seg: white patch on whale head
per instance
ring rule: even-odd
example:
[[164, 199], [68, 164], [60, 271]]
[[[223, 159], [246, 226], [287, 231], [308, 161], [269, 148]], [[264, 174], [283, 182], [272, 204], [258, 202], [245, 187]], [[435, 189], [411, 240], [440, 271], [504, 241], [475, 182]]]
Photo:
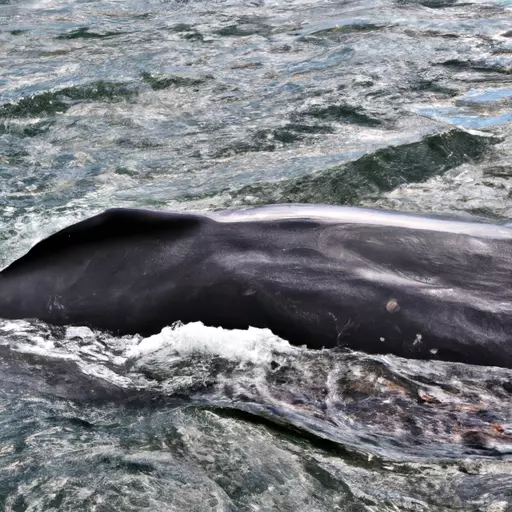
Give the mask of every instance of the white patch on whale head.
[[422, 338], [422, 334], [416, 334], [415, 336], [415, 340], [413, 342], [413, 346], [415, 346], [422, 343], [423, 339]]

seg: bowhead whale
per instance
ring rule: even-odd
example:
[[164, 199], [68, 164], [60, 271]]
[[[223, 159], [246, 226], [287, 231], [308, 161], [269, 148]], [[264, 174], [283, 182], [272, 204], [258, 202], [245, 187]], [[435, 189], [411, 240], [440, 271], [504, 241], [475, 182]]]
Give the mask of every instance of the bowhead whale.
[[409, 358], [436, 359], [512, 368], [512, 229], [504, 225], [350, 208], [309, 205], [280, 205], [208, 214], [176, 213], [115, 208], [64, 229], [35, 245], [28, 253], [0, 272], [0, 319], [37, 318], [55, 325], [80, 324], [121, 334], [153, 334], [176, 321], [200, 321], [207, 325], [228, 328], [266, 327], [291, 343], [315, 349], [345, 347], [372, 353], [390, 353]]

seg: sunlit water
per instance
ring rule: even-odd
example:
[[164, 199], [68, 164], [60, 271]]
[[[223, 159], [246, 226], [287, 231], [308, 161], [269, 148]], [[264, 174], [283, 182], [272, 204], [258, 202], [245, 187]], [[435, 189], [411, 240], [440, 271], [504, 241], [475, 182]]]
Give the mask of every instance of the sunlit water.
[[[301, 0], [240, 2], [0, 0], [0, 267], [9, 264], [40, 239], [62, 227], [113, 205], [200, 210], [277, 202], [317, 202], [387, 207], [412, 211], [472, 214], [500, 220], [512, 219], [512, 7], [509, 1], [394, 0], [330, 2]], [[152, 338], [117, 338], [82, 327], [54, 328], [35, 322], [0, 322], [0, 508], [11, 511], [75, 510], [306, 511], [468, 510], [493, 512], [512, 511], [512, 371], [349, 352], [312, 351], [292, 346], [265, 330], [227, 331], [198, 324], [171, 326]]]

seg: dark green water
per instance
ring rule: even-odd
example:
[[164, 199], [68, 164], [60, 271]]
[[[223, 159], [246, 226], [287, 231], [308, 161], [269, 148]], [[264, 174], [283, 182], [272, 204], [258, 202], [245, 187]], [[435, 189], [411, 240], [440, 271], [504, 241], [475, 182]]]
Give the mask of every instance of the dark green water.
[[[507, 0], [465, 2], [453, 0], [255, 1], [156, 1], [0, 0], [0, 266], [10, 263], [38, 240], [62, 227], [113, 205], [198, 210], [280, 202], [317, 202], [385, 207], [411, 211], [471, 214], [500, 220], [512, 219], [512, 4]], [[0, 322], [0, 509], [11, 511], [212, 511], [512, 511], [512, 372], [508, 370], [342, 353], [313, 352], [293, 347], [266, 331], [231, 332], [195, 325], [170, 328], [150, 339], [114, 338], [82, 328], [52, 329], [38, 323]]]

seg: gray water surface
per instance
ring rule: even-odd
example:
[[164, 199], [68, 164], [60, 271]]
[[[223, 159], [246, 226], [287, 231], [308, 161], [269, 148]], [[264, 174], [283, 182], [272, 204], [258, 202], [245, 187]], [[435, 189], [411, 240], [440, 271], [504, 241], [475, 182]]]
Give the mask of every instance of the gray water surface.
[[[242, 1], [158, 1], [0, 0], [0, 266], [7, 265], [51, 232], [112, 206], [207, 210], [279, 202], [306, 202], [376, 206], [411, 211], [474, 215], [504, 222], [512, 218], [512, 6], [509, 0], [464, 2], [455, 0]], [[452, 511], [512, 512], [512, 371], [347, 352], [311, 351], [294, 347], [265, 330], [227, 331], [195, 324], [170, 327], [153, 338], [117, 338], [81, 327], [52, 328], [38, 322], [0, 322], [0, 508], [9, 511], [170, 511]]]

